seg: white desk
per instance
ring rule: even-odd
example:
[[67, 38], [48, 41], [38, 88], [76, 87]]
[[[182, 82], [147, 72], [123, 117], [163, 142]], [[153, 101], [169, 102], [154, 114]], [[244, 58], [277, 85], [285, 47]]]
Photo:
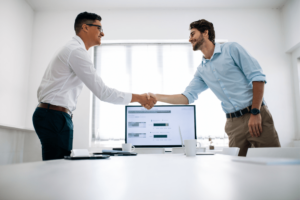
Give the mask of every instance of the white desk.
[[0, 166], [0, 200], [7, 200], [95, 200], [169, 200], [234, 200], [293, 200], [300, 199], [300, 165], [268, 166], [235, 162], [231, 161], [230, 156], [220, 155], [208, 156], [208, 155], [189, 158], [179, 154], [159, 154], [157, 155], [139, 155], [135, 157], [112, 157], [106, 160], [81, 160], [77, 161], [61, 160]]

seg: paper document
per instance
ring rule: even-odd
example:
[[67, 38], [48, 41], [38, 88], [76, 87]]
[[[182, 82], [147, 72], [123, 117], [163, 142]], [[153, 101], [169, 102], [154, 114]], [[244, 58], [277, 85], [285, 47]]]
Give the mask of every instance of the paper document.
[[71, 151], [71, 155], [69, 156], [74, 157], [89, 157], [90, 155], [88, 150], [86, 149], [74, 149], [72, 150]]
[[300, 164], [300, 160], [296, 159], [284, 158], [277, 158], [259, 157], [253, 157], [249, 158], [245, 157], [235, 157], [237, 158], [232, 158], [232, 161], [241, 162], [252, 163], [256, 164], [269, 165], [291, 165]]

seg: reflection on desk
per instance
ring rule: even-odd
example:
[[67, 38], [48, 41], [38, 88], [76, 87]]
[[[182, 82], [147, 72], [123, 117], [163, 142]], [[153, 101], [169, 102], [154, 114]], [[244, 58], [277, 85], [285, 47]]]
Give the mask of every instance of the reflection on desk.
[[59, 160], [0, 166], [0, 199], [16, 200], [20, 199], [41, 200], [55, 199], [70, 200], [91, 200], [95, 199], [112, 200], [152, 200], [156, 199], [171, 200], [197, 200], [201, 199], [208, 200], [250, 200], [257, 199], [266, 200], [299, 199], [300, 195], [300, 169], [300, 165], [273, 166], [256, 165], [231, 161], [232, 157], [220, 155], [188, 157], [178, 154], [148, 154], [129, 157], [113, 157], [103, 160], [81, 160], [77, 161]]

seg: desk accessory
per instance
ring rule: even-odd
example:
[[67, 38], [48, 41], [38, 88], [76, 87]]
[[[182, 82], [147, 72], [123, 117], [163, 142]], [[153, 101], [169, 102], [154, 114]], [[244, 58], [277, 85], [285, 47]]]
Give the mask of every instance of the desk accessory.
[[134, 152], [135, 150], [135, 148], [132, 144], [128, 143], [124, 143], [126, 144], [122, 144], [122, 151], [127, 152]]
[[209, 145], [209, 149], [212, 150], [216, 149], [214, 148], [214, 144], [212, 139], [209, 135], [209, 139], [208, 139], [210, 143]]
[[196, 150], [197, 143], [198, 142], [194, 139], [190, 140], [184, 140], [185, 152], [186, 156], [191, 157], [195, 156], [196, 154], [197, 148]]
[[65, 156], [64, 159], [71, 160], [84, 160], [89, 159], [87, 160], [92, 159], [105, 159], [111, 157], [108, 155], [93, 155], [91, 156], [87, 149], [74, 149], [72, 150], [71, 151], [71, 155], [69, 156]]

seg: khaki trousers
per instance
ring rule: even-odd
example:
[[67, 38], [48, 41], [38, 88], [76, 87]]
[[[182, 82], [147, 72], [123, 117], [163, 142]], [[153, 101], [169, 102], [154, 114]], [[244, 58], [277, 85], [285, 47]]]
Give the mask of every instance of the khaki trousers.
[[261, 107], [262, 127], [262, 134], [258, 137], [252, 137], [249, 131], [248, 124], [250, 117], [250, 112], [238, 118], [227, 118], [225, 127], [225, 131], [229, 138], [229, 147], [240, 147], [239, 156], [246, 156], [249, 147], [280, 147], [280, 144], [277, 132], [274, 126], [274, 122], [271, 114], [269, 111], [268, 107], [265, 105]]

